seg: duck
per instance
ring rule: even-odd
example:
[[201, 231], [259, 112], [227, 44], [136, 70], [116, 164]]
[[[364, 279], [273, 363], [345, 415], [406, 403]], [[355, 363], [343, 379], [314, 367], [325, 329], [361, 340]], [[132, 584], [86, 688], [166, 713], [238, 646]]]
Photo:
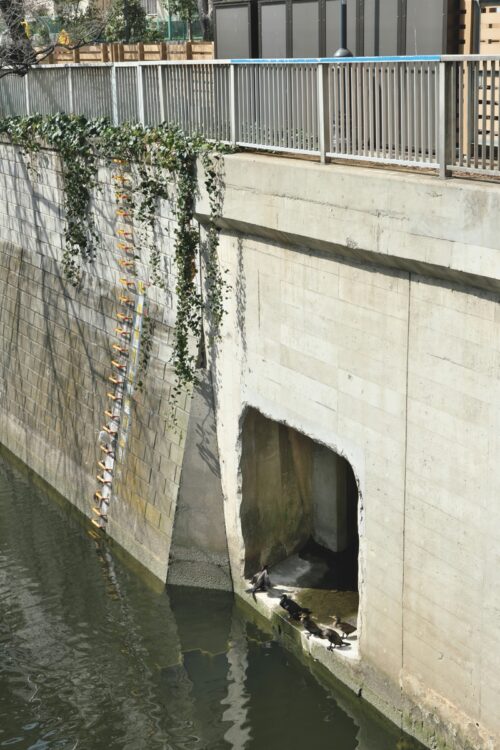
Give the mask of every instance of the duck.
[[319, 638], [324, 638], [323, 630], [312, 620], [309, 614], [302, 613], [300, 617], [300, 620], [308, 634], [307, 637], [309, 638], [313, 635]]
[[302, 607], [298, 604], [290, 597], [289, 598], [285, 593], [281, 598], [279, 603], [281, 607], [287, 611], [289, 618], [300, 622], [300, 618], [302, 614], [311, 615], [311, 610]]
[[331, 651], [337, 646], [340, 647], [350, 644], [346, 643], [336, 631], [330, 628], [322, 628], [322, 637], [326, 638], [329, 642], [328, 650]]
[[356, 627], [348, 623], [341, 621], [337, 615], [333, 615], [333, 626], [337, 629], [342, 633], [343, 637], [347, 637], [357, 630]]

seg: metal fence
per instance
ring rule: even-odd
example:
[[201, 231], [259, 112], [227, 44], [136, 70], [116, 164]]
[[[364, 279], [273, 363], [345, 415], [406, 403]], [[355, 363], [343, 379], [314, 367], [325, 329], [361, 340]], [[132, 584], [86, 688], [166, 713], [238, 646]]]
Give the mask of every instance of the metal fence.
[[256, 149], [314, 155], [323, 160], [354, 160], [438, 170], [442, 176], [454, 171], [500, 176], [499, 145], [500, 89], [500, 56], [432, 56], [426, 57], [281, 60], [239, 60], [235, 61], [130, 63], [42, 66], [33, 70], [24, 78], [6, 76], [0, 80], [0, 116], [35, 113], [75, 112], [91, 117], [108, 116], [115, 124], [131, 119], [151, 126], [166, 120], [211, 139]]

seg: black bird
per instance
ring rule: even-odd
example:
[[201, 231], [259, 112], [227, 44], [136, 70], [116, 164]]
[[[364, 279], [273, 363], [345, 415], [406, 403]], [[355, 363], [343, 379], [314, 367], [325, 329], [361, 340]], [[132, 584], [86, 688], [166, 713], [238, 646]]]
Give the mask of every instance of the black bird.
[[348, 623], [341, 621], [339, 617], [336, 614], [333, 618], [333, 626], [337, 629], [342, 633], [343, 637], [347, 637], [357, 630], [356, 627]]
[[285, 594], [280, 598], [280, 606], [288, 612], [289, 618], [300, 622], [301, 615], [307, 615], [311, 614], [311, 610], [302, 607], [298, 604], [292, 599]]
[[351, 645], [342, 640], [341, 636], [334, 630], [329, 628], [322, 628], [323, 637], [329, 641], [330, 645], [328, 646], [328, 650], [333, 650], [336, 646], [341, 647], [345, 645]]
[[255, 600], [255, 593], [261, 591], [266, 591], [271, 585], [270, 578], [268, 572], [268, 567], [266, 564], [261, 571], [256, 574], [252, 577], [252, 587], [248, 590], [252, 594]]
[[302, 623], [304, 627], [308, 633], [308, 638], [313, 635], [320, 638], [324, 638], [323, 629], [318, 626], [310, 617], [308, 614], [302, 614], [300, 618]]

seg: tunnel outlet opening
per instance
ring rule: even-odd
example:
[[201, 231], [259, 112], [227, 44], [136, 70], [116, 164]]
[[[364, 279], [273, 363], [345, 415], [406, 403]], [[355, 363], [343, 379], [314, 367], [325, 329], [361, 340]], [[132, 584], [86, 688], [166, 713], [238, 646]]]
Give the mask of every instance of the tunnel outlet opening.
[[302, 604], [328, 617], [335, 613], [355, 620], [358, 607], [358, 488], [352, 467], [345, 458], [289, 426], [267, 418], [255, 409], [248, 409], [244, 420], [242, 436], [242, 501], [241, 516], [245, 553], [245, 577], [249, 578], [265, 564], [270, 566], [272, 583], [294, 589]]

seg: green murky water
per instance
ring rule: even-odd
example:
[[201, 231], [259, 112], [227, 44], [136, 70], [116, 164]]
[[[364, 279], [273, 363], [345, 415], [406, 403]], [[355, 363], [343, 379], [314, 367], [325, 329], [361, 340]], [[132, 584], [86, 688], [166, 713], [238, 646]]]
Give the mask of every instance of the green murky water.
[[80, 750], [226, 750], [324, 750], [412, 750], [420, 747], [343, 690], [335, 692], [319, 683], [313, 675], [266, 633], [247, 620], [231, 595], [177, 587], [156, 591], [129, 565], [117, 558], [113, 549], [95, 539], [72, 509], [55, 501], [0, 456], [0, 748]]

